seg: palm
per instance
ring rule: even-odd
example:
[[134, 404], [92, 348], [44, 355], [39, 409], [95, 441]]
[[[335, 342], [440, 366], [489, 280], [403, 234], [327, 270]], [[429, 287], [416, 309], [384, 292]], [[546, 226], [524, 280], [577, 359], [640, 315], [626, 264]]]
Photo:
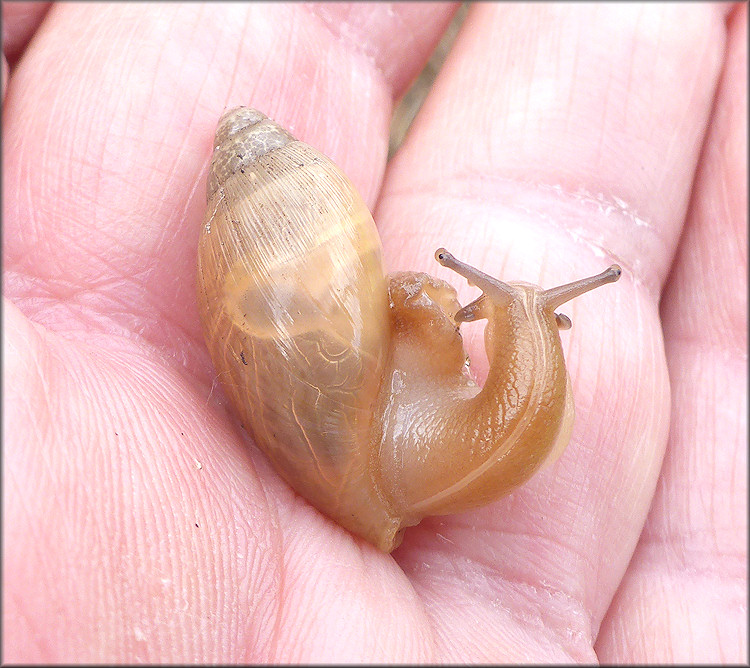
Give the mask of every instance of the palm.
[[[739, 509], [744, 498], [744, 289], [737, 285], [744, 267], [745, 172], [724, 138], [746, 143], [734, 81], [745, 81], [744, 8], [735, 10], [722, 80], [723, 8], [696, 6], [655, 41], [643, 28], [671, 18], [671, 7], [642, 10], [641, 23], [623, 5], [586, 10], [477, 6], [409, 140], [382, 177], [391, 101], [412, 78], [449, 15], [449, 7], [321, 7], [77, 6], [54, 7], [11, 79], [4, 105], [5, 487], [4, 619], [6, 656], [13, 660], [305, 661], [310, 660], [595, 660], [636, 660], [747, 657], [740, 612], [744, 599], [746, 520]], [[204, 348], [195, 307], [195, 257], [213, 127], [225, 105], [257, 105], [336, 160], [374, 206], [388, 268], [425, 270], [453, 281], [464, 304], [473, 292], [432, 262], [432, 251], [441, 245], [497, 276], [552, 285], [599, 271], [615, 259], [626, 269], [622, 281], [569, 307], [574, 329], [563, 335], [579, 414], [569, 450], [556, 464], [513, 495], [475, 513], [425, 520], [392, 556], [384, 555], [323, 518], [285, 485], [231, 417]], [[734, 621], [711, 639], [684, 639], [680, 602], [686, 597], [710, 622], [735, 605]], [[722, 381], [723, 420], [704, 380]], [[468, 330], [470, 354], [480, 361], [481, 334]], [[721, 263], [706, 271], [711, 243], [723, 252]], [[708, 596], [704, 578], [711, 577], [721, 596]], [[644, 613], [659, 621], [644, 635]], [[629, 82], [618, 80], [625, 63], [632, 68]], [[673, 260], [690, 200], [687, 229]], [[519, 27], [534, 45], [515, 43]], [[710, 115], [715, 86], [719, 85], [718, 110]], [[712, 334], [717, 321], [730, 338]]]

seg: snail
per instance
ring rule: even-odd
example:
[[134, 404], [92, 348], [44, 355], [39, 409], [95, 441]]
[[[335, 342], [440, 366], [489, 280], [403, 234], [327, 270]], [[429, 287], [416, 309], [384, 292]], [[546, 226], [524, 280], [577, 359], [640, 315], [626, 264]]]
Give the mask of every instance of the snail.
[[[525, 482], [549, 458], [557, 455], [569, 441], [575, 411], [558, 330], [570, 328], [570, 319], [554, 310], [570, 299], [619, 278], [621, 271], [617, 264], [595, 276], [547, 290], [525, 283], [504, 283], [458, 260], [443, 248], [436, 251], [435, 259], [483, 291], [477, 299], [462, 307], [452, 286], [425, 273], [405, 272], [384, 276], [379, 237], [371, 214], [350, 181], [331, 160], [253, 108], [241, 107], [225, 112], [218, 124], [207, 185], [207, 210], [198, 248], [197, 299], [204, 337], [220, 381], [241, 422], [284, 479], [311, 504], [350, 531], [388, 553], [400, 544], [404, 530], [427, 516], [457, 513], [491, 502]], [[486, 382], [480, 388], [468, 372], [459, 324], [486, 318], [485, 345], [490, 365]]]

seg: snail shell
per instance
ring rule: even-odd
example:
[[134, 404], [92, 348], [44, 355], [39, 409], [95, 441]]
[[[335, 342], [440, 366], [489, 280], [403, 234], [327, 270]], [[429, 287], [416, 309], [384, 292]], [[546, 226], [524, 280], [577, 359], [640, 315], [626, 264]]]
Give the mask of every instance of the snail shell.
[[[322, 512], [386, 552], [398, 546], [404, 529], [428, 515], [454, 513], [488, 503], [527, 480], [551, 453], [559, 452], [569, 439], [573, 416], [573, 403], [558, 332], [571, 322], [553, 310], [566, 300], [620, 276], [619, 266], [582, 281], [546, 291], [526, 284], [505, 284], [461, 262], [441, 248], [435, 257], [484, 291], [478, 299], [461, 309], [452, 286], [422, 273], [404, 272], [385, 278], [382, 267], [380, 242], [371, 214], [348, 178], [326, 157], [254, 109], [240, 107], [225, 113], [218, 124], [207, 188], [208, 205], [198, 252], [198, 303], [205, 339], [220, 381], [242, 423], [290, 485]], [[480, 389], [467, 373], [459, 323], [487, 317], [485, 340], [490, 366], [486, 383]]]

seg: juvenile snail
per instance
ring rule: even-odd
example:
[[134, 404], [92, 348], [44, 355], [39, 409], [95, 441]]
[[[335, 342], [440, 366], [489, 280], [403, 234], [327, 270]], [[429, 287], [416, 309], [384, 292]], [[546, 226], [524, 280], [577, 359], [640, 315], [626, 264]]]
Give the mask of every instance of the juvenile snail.
[[[461, 262], [441, 248], [435, 258], [482, 290], [482, 296], [462, 308], [451, 285], [422, 273], [402, 272], [386, 278], [382, 271], [380, 242], [371, 214], [349, 180], [327, 157], [297, 139], [257, 110], [241, 107], [228, 111], [218, 123], [207, 189], [208, 208], [200, 239], [198, 259], [198, 302], [205, 339], [219, 378], [243, 424], [291, 486], [327, 516], [387, 552], [399, 545], [403, 530], [429, 515], [456, 513], [491, 502], [527, 480], [549, 456], [567, 445], [573, 422], [573, 401], [558, 330], [570, 328], [570, 319], [553, 311], [565, 301], [619, 278], [621, 269], [615, 265], [598, 275], [546, 291], [525, 283], [505, 284]], [[480, 389], [467, 372], [459, 323], [488, 318], [484, 339], [490, 366], [486, 383]]]

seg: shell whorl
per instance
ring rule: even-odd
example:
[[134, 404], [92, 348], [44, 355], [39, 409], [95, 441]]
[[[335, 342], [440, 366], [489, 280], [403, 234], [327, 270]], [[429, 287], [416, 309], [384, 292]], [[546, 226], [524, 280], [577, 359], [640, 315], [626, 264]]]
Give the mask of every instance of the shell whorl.
[[352, 183], [328, 157], [296, 138], [257, 110], [240, 107], [225, 113], [218, 123], [207, 187], [208, 206], [199, 244], [198, 300], [204, 334], [220, 381], [241, 422], [288, 482], [319, 510], [386, 550], [393, 549], [401, 523], [381, 497], [380, 490], [370, 474], [372, 454], [371, 424], [387, 358], [389, 335], [389, 313], [379, 238], [370, 212]]
[[220, 186], [230, 176], [247, 168], [262, 156], [295, 140], [292, 135], [257, 110], [246, 107], [237, 107], [225, 113], [219, 121], [215, 135], [213, 156], [208, 176], [207, 193], [208, 202]]

